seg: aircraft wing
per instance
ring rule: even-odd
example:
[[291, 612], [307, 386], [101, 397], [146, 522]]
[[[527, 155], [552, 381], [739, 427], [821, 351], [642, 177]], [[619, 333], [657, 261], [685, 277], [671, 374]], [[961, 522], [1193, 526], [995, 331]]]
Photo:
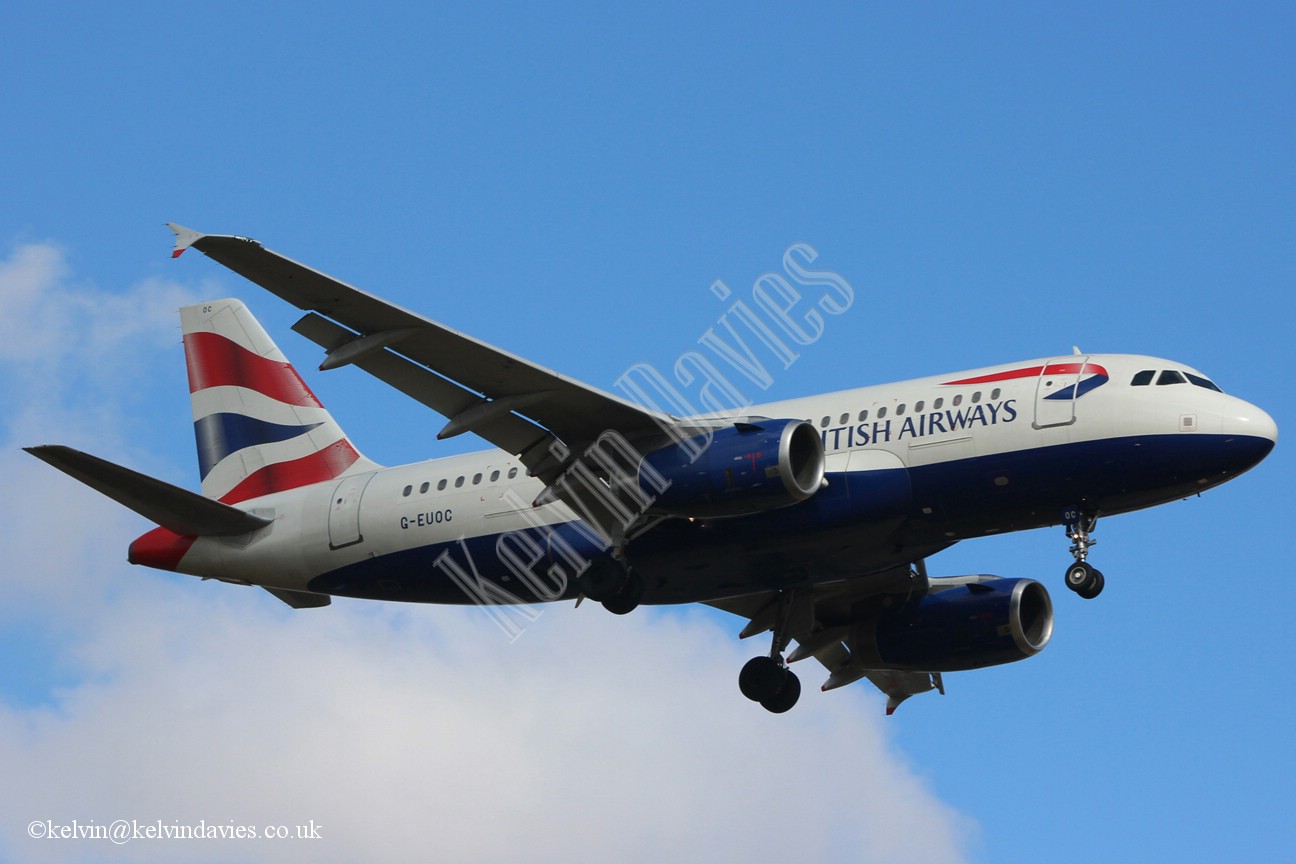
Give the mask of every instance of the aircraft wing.
[[321, 370], [355, 364], [449, 418], [439, 438], [471, 431], [520, 458], [530, 471], [550, 483], [565, 466], [566, 453], [578, 453], [609, 429], [635, 444], [664, 441], [668, 430], [680, 424], [676, 417], [646, 409], [605, 391], [584, 384], [381, 299], [281, 255], [248, 238], [224, 235], [205, 235], [168, 222], [177, 239], [174, 258], [190, 246], [308, 313], [293, 328], [329, 351]]

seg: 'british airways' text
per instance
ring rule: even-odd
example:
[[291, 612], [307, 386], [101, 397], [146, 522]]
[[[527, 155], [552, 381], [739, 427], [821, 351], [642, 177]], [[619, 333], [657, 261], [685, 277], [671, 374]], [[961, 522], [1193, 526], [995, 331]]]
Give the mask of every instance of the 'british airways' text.
[[919, 438], [1011, 422], [1019, 416], [1014, 398], [1000, 402], [990, 402], [943, 410], [921, 413], [901, 418], [896, 417], [822, 429], [825, 451], [834, 451]]

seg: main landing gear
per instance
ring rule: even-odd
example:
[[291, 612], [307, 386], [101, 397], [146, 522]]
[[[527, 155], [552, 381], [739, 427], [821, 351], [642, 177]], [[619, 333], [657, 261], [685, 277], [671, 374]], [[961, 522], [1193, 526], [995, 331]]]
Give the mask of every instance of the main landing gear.
[[781, 592], [770, 655], [752, 658], [743, 667], [739, 676], [739, 688], [745, 697], [759, 703], [771, 713], [783, 713], [791, 709], [798, 701], [801, 691], [800, 679], [789, 668], [782, 655], [789, 638], [787, 633], [791, 603], [787, 592]]
[[789, 669], [780, 655], [754, 657], [748, 661], [740, 672], [739, 687], [744, 696], [759, 703], [772, 713], [783, 713], [791, 709], [799, 699], [801, 689], [799, 678]]
[[1086, 562], [1088, 549], [1098, 541], [1092, 539], [1091, 532], [1096, 528], [1097, 516], [1078, 511], [1069, 511], [1066, 515], [1065, 527], [1067, 535], [1073, 544], [1069, 550], [1076, 560], [1067, 569], [1065, 575], [1066, 586], [1084, 599], [1093, 599], [1101, 593], [1104, 587], [1105, 581], [1102, 573]]
[[623, 559], [598, 559], [591, 562], [578, 578], [579, 588], [586, 597], [602, 604], [608, 611], [618, 615], [627, 614], [637, 608], [644, 595], [644, 584], [642, 578], [630, 568]]

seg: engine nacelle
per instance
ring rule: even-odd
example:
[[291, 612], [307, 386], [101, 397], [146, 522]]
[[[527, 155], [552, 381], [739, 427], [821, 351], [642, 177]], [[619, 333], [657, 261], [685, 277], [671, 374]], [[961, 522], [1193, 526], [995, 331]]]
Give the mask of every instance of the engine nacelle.
[[649, 453], [640, 465], [639, 485], [653, 500], [652, 509], [680, 516], [714, 517], [747, 515], [794, 504], [814, 496], [824, 483], [825, 459], [822, 439], [812, 425], [802, 420], [787, 419], [746, 422], [714, 431], [709, 438], [700, 436]]
[[955, 577], [948, 580], [932, 579], [932, 588], [927, 594], [858, 622], [852, 630], [851, 649], [854, 660], [865, 667], [909, 671], [934, 672], [962, 671], [1007, 663], [1033, 656], [1047, 645], [1053, 630], [1053, 608], [1045, 586], [1033, 580], [977, 577], [985, 581], [970, 581], [968, 577]]

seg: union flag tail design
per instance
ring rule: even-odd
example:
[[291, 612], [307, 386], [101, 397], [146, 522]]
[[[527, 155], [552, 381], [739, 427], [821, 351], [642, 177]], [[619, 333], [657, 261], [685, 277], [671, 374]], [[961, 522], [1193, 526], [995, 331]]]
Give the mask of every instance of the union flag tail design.
[[180, 309], [203, 495], [230, 504], [379, 467], [362, 456], [242, 302], [225, 298]]

